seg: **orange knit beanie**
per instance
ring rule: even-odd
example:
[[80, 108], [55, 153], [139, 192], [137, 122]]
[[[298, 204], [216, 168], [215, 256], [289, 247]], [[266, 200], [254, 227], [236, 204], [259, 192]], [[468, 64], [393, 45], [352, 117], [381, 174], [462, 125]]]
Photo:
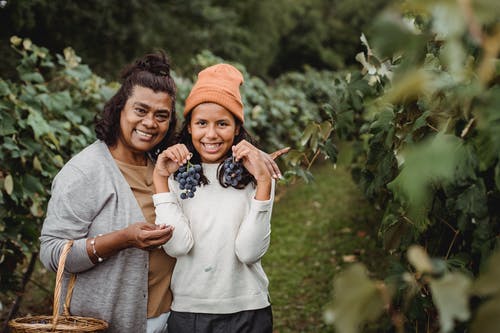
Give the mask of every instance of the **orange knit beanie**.
[[185, 102], [184, 117], [194, 108], [201, 103], [210, 102], [218, 104], [224, 107], [231, 112], [235, 116], [243, 122], [244, 118], [243, 106], [239, 88], [244, 81], [241, 72], [231, 65], [227, 64], [218, 64], [209, 67], [199, 72], [198, 78]]

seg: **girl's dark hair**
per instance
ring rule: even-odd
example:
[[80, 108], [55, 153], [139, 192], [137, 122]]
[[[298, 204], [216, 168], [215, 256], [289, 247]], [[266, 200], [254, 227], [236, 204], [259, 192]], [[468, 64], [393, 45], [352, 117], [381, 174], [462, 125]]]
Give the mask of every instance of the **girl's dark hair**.
[[120, 131], [120, 114], [126, 103], [132, 94], [135, 86], [139, 86], [151, 89], [155, 92], [165, 92], [172, 98], [172, 107], [169, 128], [165, 136], [160, 143], [149, 152], [154, 160], [159, 153], [173, 142], [177, 121], [175, 109], [176, 93], [176, 86], [174, 81], [170, 74], [170, 63], [166, 54], [162, 51], [158, 51], [157, 53], [147, 54], [128, 65], [122, 70], [121, 77], [122, 85], [115, 94], [105, 105], [101, 113], [95, 117], [95, 129], [96, 137], [104, 142], [109, 146], [114, 146], [118, 139]]
[[[190, 160], [191, 163], [201, 165], [201, 157], [192, 144], [192, 137], [188, 130], [188, 126], [191, 120], [192, 111], [186, 117], [182, 125], [182, 128], [177, 137], [177, 142], [185, 144], [188, 149], [193, 155]], [[243, 126], [242, 121], [233, 116], [236, 122], [236, 126], [240, 127], [239, 133], [234, 138], [233, 145], [235, 145], [243, 140], [245, 140], [255, 145], [255, 141]], [[256, 181], [252, 174], [250, 174], [243, 166], [242, 178], [234, 188], [241, 189], [245, 188], [250, 183], [256, 186]], [[232, 156], [232, 150], [230, 149], [227, 153], [223, 161], [219, 164], [217, 172], [219, 183], [226, 188], [232, 185], [226, 185], [223, 180], [223, 176], [222, 167], [224, 160]], [[206, 185], [208, 184], [208, 180], [201, 169], [200, 183]]]

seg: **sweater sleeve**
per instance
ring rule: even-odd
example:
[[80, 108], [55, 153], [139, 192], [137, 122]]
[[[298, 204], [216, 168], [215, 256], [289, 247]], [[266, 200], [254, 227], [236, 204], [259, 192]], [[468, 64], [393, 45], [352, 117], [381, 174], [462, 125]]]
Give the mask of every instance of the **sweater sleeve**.
[[46, 217], [42, 229], [40, 239], [41, 243], [40, 252], [40, 259], [45, 267], [53, 271], [57, 270], [60, 255], [65, 243], [70, 239], [75, 240], [66, 260], [65, 270], [74, 273], [84, 271], [94, 266], [86, 251], [86, 240], [92, 220], [100, 208], [96, 203], [105, 201], [98, 198], [92, 181], [88, 180], [82, 172], [75, 167], [66, 165], [54, 179], [51, 192], [51, 197], [48, 204]]
[[252, 197], [249, 212], [240, 226], [235, 242], [235, 251], [237, 256], [240, 261], [246, 264], [253, 264], [262, 258], [266, 252], [270, 244], [271, 224], [271, 218], [274, 199], [275, 182], [273, 180], [271, 192], [271, 199], [264, 201], [255, 200]]
[[174, 226], [172, 237], [168, 242], [163, 245], [165, 252], [172, 257], [176, 257], [188, 254], [194, 244], [193, 237], [188, 219], [187, 219], [182, 210], [174, 192], [166, 192], [153, 195], [153, 200], [155, 208], [156, 218], [156, 224], [165, 224]]

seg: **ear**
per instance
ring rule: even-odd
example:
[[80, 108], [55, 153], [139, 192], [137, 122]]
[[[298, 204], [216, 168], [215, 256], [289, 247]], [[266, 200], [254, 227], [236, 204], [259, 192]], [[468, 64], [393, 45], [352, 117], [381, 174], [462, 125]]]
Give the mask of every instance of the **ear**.
[[238, 124], [236, 126], [234, 135], [236, 136], [239, 135], [241, 126], [242, 125]]
[[191, 125], [192, 124], [188, 123], [187, 128], [187, 130], [189, 134], [192, 134]]

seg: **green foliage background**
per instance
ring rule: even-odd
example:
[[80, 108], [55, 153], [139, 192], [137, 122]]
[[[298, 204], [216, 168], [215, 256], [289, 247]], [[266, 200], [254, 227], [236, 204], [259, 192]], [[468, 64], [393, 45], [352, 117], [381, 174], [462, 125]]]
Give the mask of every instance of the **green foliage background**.
[[108, 79], [115, 79], [117, 71], [133, 58], [158, 47], [166, 50], [171, 57], [175, 68], [182, 74], [190, 76], [193, 72], [191, 58], [206, 49], [227, 60], [245, 64], [252, 74], [262, 77], [276, 77], [285, 71], [300, 70], [306, 65], [321, 69], [337, 69], [353, 63], [353, 57], [360, 47], [357, 41], [360, 32], [371, 21], [373, 12], [381, 9], [390, 0], [373, 0], [368, 2], [361, 0], [311, 0], [239, 1], [217, 0], [162, 1], [114, 0], [65, 1], [35, 0], [31, 1], [7, 0], [5, 7], [0, 9], [0, 56], [4, 59], [0, 64], [0, 72], [14, 76], [15, 55], [10, 51], [8, 40], [13, 35], [28, 37], [35, 43], [59, 53], [69, 44], [95, 72]]
[[[382, 214], [377, 234], [392, 264], [390, 272], [373, 280], [362, 263], [354, 265], [335, 277], [333, 298], [324, 318], [340, 332], [359, 332], [366, 322], [377, 320], [383, 313], [388, 318], [386, 330], [403, 332], [425, 327], [431, 332], [495, 332], [500, 329], [494, 319], [500, 316], [499, 257], [495, 252], [500, 232], [500, 62], [500, 6], [498, 1], [402, 1], [377, 15], [373, 13], [384, 2], [326, 1], [229, 2], [219, 1], [130, 2], [131, 13], [112, 2], [88, 2], [68, 5], [40, 0], [31, 2], [10, 2], [0, 13], [7, 14], [12, 30], [29, 32], [36, 26], [47, 24], [49, 51], [27, 39], [8, 36], [12, 49], [0, 48], [0, 54], [16, 53], [17, 58], [3, 62], [8, 66], [0, 81], [0, 202], [0, 292], [13, 292], [20, 286], [21, 273], [17, 270], [27, 254], [37, 252], [37, 239], [50, 190], [51, 179], [64, 162], [94, 139], [91, 120], [118, 84], [95, 72], [109, 74], [116, 65], [154, 45], [171, 50], [179, 88], [178, 111], [192, 83], [192, 74], [202, 67], [225, 60], [240, 68], [245, 76], [244, 102], [248, 128], [264, 150], [272, 151], [285, 145], [295, 148], [285, 157], [282, 167], [290, 183], [297, 177], [311, 180], [310, 167], [323, 158], [336, 163], [338, 141], [352, 141], [351, 174], [367, 197]], [[93, 23], [92, 33], [84, 37], [62, 26], [79, 27]], [[58, 29], [40, 19], [41, 12], [61, 19]], [[61, 43], [67, 43], [82, 51], [91, 67], [84, 64], [71, 48], [62, 48]], [[355, 13], [357, 29], [345, 23]], [[99, 49], [87, 46], [89, 37]], [[121, 19], [131, 23], [124, 27]], [[45, 37], [33, 35], [33, 40]]]

